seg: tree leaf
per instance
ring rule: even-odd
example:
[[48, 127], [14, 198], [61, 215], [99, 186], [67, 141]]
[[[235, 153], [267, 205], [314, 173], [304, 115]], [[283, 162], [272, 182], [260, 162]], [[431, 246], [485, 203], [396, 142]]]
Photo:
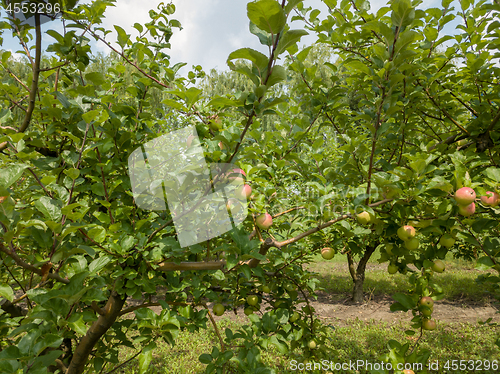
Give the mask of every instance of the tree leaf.
[[263, 54], [262, 53], [250, 48], [242, 48], [232, 52], [227, 59], [228, 65], [231, 60], [238, 59], [245, 59], [251, 61], [253, 65], [257, 67], [261, 73], [266, 69], [269, 61], [268, 57]]
[[252, 22], [260, 29], [275, 35], [281, 32], [286, 23], [286, 16], [284, 11], [276, 0], [260, 0], [255, 2], [251, 2], [247, 4], [247, 15], [251, 22]]
[[0, 172], [0, 185], [4, 188], [9, 188], [13, 184], [20, 178], [24, 171], [29, 166], [20, 164], [13, 164], [1, 169]]
[[276, 49], [276, 55], [279, 55], [292, 45], [294, 45], [300, 40], [302, 36], [308, 35], [308, 32], [304, 30], [289, 30], [285, 32], [283, 36], [281, 36]]
[[11, 302], [14, 300], [14, 294], [12, 289], [8, 284], [2, 283], [4, 284], [0, 284], [0, 297], [4, 297], [5, 298]]
[[61, 208], [62, 204], [58, 201], [50, 198], [46, 196], [43, 196], [35, 202], [35, 206], [37, 210], [41, 212], [46, 218], [52, 221], [58, 221], [62, 218]]

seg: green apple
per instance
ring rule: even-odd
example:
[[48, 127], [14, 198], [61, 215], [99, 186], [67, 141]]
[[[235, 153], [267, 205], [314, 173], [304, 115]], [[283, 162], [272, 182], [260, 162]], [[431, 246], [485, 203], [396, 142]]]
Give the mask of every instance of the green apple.
[[373, 223], [374, 219], [374, 217], [369, 213], [365, 211], [364, 212], [357, 214], [357, 220], [359, 224], [366, 225]]
[[314, 340], [310, 340], [312, 341], [309, 341], [308, 345], [309, 349], [313, 350], [316, 349], [317, 345], [315, 341]]
[[397, 265], [393, 264], [389, 264], [388, 267], [388, 272], [389, 274], [393, 274], [397, 273], [399, 268], [398, 267]]
[[405, 247], [409, 250], [416, 250], [419, 246], [419, 240], [416, 238], [412, 238], [405, 242]]
[[442, 260], [436, 259], [431, 267], [431, 269], [438, 273], [440, 273], [444, 272], [445, 268], [445, 265]]
[[321, 250], [321, 254], [324, 259], [328, 260], [332, 259], [335, 255], [335, 250], [331, 248], [327, 247], [326, 247]]
[[455, 242], [455, 238], [453, 238], [450, 234], [446, 233], [440, 238], [439, 244], [440, 242], [441, 246], [443, 246], [447, 248], [451, 248], [454, 244]]
[[296, 321], [300, 318], [300, 316], [298, 312], [294, 311], [294, 313], [290, 316], [289, 321], [290, 322], [292, 323]]
[[251, 306], [256, 306], [258, 304], [259, 300], [258, 296], [256, 295], [249, 295], [247, 298], [247, 303]]
[[476, 198], [476, 194], [474, 190], [472, 188], [468, 187], [462, 187], [455, 192], [455, 199], [459, 205], [468, 205], [474, 202]]
[[424, 330], [428, 330], [431, 331], [436, 329], [436, 323], [434, 320], [425, 318], [422, 322], [422, 327]]
[[252, 307], [248, 307], [244, 309], [244, 314], [248, 316], [254, 313], [254, 309]]
[[271, 293], [271, 288], [267, 285], [263, 285], [261, 288], [262, 292], [267, 293]]
[[224, 314], [225, 308], [223, 304], [218, 303], [213, 306], [213, 312], [216, 316], [220, 316]]

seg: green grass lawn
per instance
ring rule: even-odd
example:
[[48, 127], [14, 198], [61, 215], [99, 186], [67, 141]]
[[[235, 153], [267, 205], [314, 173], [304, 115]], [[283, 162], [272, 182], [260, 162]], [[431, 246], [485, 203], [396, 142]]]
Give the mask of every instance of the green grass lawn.
[[[328, 359], [338, 363], [360, 360], [379, 362], [380, 353], [387, 352], [387, 343], [390, 338], [401, 342], [407, 341], [412, 345], [416, 338], [404, 335], [404, 331], [410, 328], [410, 321], [396, 322], [390, 324], [378, 321], [361, 321], [357, 319], [348, 321], [341, 327], [328, 329], [328, 340], [324, 348], [328, 354]], [[499, 328], [467, 323], [449, 323], [438, 321], [438, 330], [431, 332], [426, 332], [420, 342], [420, 347], [432, 350], [431, 361], [439, 360], [441, 367], [448, 360], [491, 360], [496, 359], [500, 361], [500, 353], [494, 342], [498, 338]], [[205, 366], [197, 360], [202, 353], [210, 353], [213, 345], [220, 346], [213, 329], [208, 323], [209, 329], [194, 333], [182, 332], [173, 347], [165, 343], [158, 342], [159, 347], [155, 352], [148, 373], [152, 374], [203, 373]], [[478, 303], [487, 302], [488, 294], [474, 281], [480, 272], [474, 269], [473, 263], [447, 258], [445, 272], [436, 276], [438, 283], [442, 286], [447, 299]], [[318, 272], [321, 285], [329, 293], [344, 297], [350, 293], [352, 285], [344, 257], [336, 255], [333, 260], [324, 261], [319, 254], [309, 269]], [[399, 274], [389, 275], [385, 269], [387, 264], [377, 265], [378, 254], [373, 255], [366, 273], [365, 291], [377, 295], [391, 295], [396, 292], [405, 292], [409, 285], [407, 276]], [[279, 373], [297, 373], [289, 368], [291, 360], [302, 362], [300, 350], [287, 355], [283, 355], [272, 349], [262, 352], [262, 359]], [[138, 361], [134, 359], [113, 373], [134, 374], [138, 373]], [[235, 331], [239, 326], [237, 322], [224, 318], [218, 324], [220, 331], [229, 328]], [[121, 352], [121, 362], [134, 355], [134, 351], [127, 348]], [[470, 371], [446, 371], [441, 368], [440, 373], [466, 373]], [[494, 371], [481, 371], [486, 374]], [[109, 366], [106, 371], [111, 370]]]

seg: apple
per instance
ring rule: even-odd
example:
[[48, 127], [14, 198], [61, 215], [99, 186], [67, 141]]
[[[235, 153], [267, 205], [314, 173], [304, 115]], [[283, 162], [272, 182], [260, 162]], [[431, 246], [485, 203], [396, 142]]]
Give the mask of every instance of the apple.
[[315, 341], [314, 340], [310, 340], [312, 341], [309, 341], [308, 345], [309, 349], [314, 350], [312, 349], [316, 349], [317, 345]]
[[218, 303], [213, 306], [213, 312], [216, 316], [220, 316], [224, 314], [225, 308], [223, 304]]
[[455, 192], [455, 199], [459, 205], [467, 205], [475, 201], [476, 197], [476, 193], [475, 192], [472, 188], [468, 187], [462, 187]]
[[251, 306], [256, 306], [258, 304], [259, 300], [258, 296], [256, 295], [249, 295], [247, 298], [247, 303]]
[[2, 204], [7, 198], [7, 196], [0, 196], [0, 204]]
[[441, 237], [439, 242], [441, 246], [443, 246], [447, 248], [451, 248], [454, 244], [455, 242], [455, 238], [454, 238], [449, 234], [446, 233]]
[[265, 230], [269, 229], [273, 222], [272, 216], [270, 214], [266, 213], [265, 213], [263, 214], [262, 214], [256, 218], [256, 224], [260, 229]]
[[321, 250], [321, 254], [324, 259], [329, 260], [333, 258], [335, 254], [335, 250], [331, 249], [333, 248], [326, 247]]
[[498, 193], [490, 191], [487, 191], [485, 196], [481, 196], [481, 201], [484, 205], [492, 207], [496, 207], [500, 202], [500, 196]]
[[431, 330], [429, 331], [435, 330], [436, 326], [436, 322], [433, 320], [425, 318], [422, 322], [422, 328], [425, 330]]
[[406, 226], [402, 226], [397, 230], [397, 234], [400, 239], [404, 241], [410, 240], [411, 239], [415, 237], [416, 233], [416, 232], [413, 226], [405, 225]]
[[224, 150], [225, 148], [224, 144], [221, 142], [219, 142], [218, 145], [221, 150]]
[[372, 223], [373, 223], [374, 217], [369, 213], [365, 211], [364, 212], [357, 214], [357, 219], [358, 223], [365, 225]]
[[405, 369], [404, 371], [403, 369], [403, 374], [415, 374], [413, 370], [409, 369]]
[[397, 265], [393, 264], [389, 264], [388, 268], [388, 272], [389, 274], [393, 274], [397, 273], [399, 268], [398, 267]]
[[248, 316], [254, 313], [254, 309], [252, 307], [248, 307], [244, 309], [244, 314]]
[[467, 205], [459, 205], [459, 212], [462, 216], [467, 217], [468, 217], [474, 214], [475, 210], [475, 204], [473, 201], [471, 204]]
[[419, 246], [419, 240], [416, 238], [412, 238], [405, 242], [405, 247], [409, 250], [416, 250]]
[[392, 250], [394, 246], [394, 244], [392, 243], [386, 243], [385, 245], [386, 253], [390, 255], [394, 254], [393, 253]]
[[421, 311], [422, 315], [426, 317], [430, 317], [432, 314], [433, 310], [428, 308], [422, 308]]
[[440, 273], [444, 272], [445, 268], [445, 264], [440, 260], [438, 259], [434, 261], [432, 266], [431, 267], [435, 272]]
[[251, 186], [247, 185], [249, 184], [244, 184], [243, 186], [239, 188], [236, 192], [237, 197], [238, 197], [242, 200], [246, 200], [251, 196], [252, 190]]
[[197, 138], [193, 135], [189, 135], [186, 142], [187, 148], [190, 148], [194, 139]]
[[289, 321], [290, 322], [292, 323], [296, 321], [300, 318], [300, 316], [298, 312], [294, 311], [294, 313], [290, 316]]
[[261, 289], [262, 291], [262, 292], [266, 293], [270, 293], [271, 292], [271, 288], [267, 285], [263, 285]]
[[432, 309], [434, 304], [434, 302], [432, 298], [428, 296], [425, 296], [421, 298], [419, 302], [419, 305], [428, 307], [428, 308]]

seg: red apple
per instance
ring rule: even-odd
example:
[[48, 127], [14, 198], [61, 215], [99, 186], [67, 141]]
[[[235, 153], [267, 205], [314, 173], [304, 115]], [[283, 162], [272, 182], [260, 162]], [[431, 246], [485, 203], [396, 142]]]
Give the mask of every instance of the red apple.
[[428, 296], [425, 296], [421, 298], [419, 302], [420, 305], [425, 306], [431, 309], [433, 308], [434, 302], [432, 298]]
[[472, 188], [468, 187], [462, 187], [455, 192], [455, 199], [459, 205], [467, 205], [475, 201], [476, 197], [476, 193], [475, 192]]
[[243, 200], [244, 200], [248, 199], [251, 195], [252, 191], [252, 188], [247, 184], [244, 185], [238, 189], [237, 194], [237, 196]]
[[462, 216], [467, 217], [468, 217], [474, 214], [475, 210], [475, 203], [473, 202], [468, 205], [459, 205], [459, 212]]
[[397, 234], [400, 239], [404, 241], [410, 240], [411, 239], [415, 237], [416, 233], [416, 232], [413, 226], [406, 225], [401, 227], [397, 230]]
[[224, 150], [225, 148], [224, 144], [221, 142], [219, 142], [218, 145], [221, 150]]
[[263, 214], [262, 214], [256, 218], [256, 223], [259, 228], [265, 230], [269, 229], [273, 222], [272, 216], [270, 214], [266, 213], [265, 213]]
[[496, 207], [500, 202], [500, 196], [498, 193], [490, 191], [487, 191], [485, 196], [481, 196], [481, 201], [484, 205], [492, 207]]
[[415, 374], [413, 370], [408, 369], [404, 369], [406, 370], [403, 370], [403, 374]]

